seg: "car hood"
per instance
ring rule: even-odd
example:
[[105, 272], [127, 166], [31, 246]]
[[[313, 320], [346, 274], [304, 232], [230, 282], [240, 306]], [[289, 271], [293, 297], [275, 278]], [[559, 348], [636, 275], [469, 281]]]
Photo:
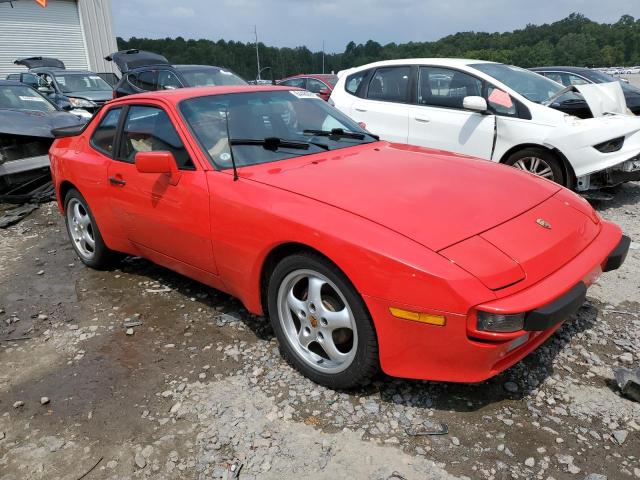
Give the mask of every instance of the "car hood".
[[575, 89], [581, 94], [588, 105], [594, 117], [600, 117], [609, 114], [627, 114], [627, 105], [622, 87], [618, 81], [608, 83], [576, 85]]
[[243, 177], [302, 195], [366, 218], [413, 240], [432, 250], [437, 251], [501, 224], [535, 207], [556, 193], [562, 187], [518, 170], [491, 162], [440, 151], [405, 145], [378, 142], [370, 144], [289, 160], [243, 168], [239, 171]]
[[29, 111], [6, 109], [2, 109], [0, 116], [0, 134], [31, 136], [38, 137], [53, 138], [51, 129], [75, 125], [79, 125], [83, 123], [74, 115], [66, 112], [57, 111], [49, 113], [34, 111]]
[[65, 92], [64, 95], [68, 97], [85, 99], [90, 101], [105, 102], [111, 100], [113, 96], [112, 90], [106, 90], [102, 91], [87, 91], [69, 92]]

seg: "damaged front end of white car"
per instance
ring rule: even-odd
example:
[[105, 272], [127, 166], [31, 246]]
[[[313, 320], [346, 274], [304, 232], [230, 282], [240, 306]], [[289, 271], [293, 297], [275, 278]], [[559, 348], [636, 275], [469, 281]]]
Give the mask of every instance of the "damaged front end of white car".
[[584, 193], [606, 187], [615, 186], [628, 181], [640, 181], [640, 117], [634, 116], [627, 107], [623, 92], [618, 81], [604, 84], [590, 84], [570, 86], [561, 93], [572, 90], [581, 95], [591, 111], [594, 118], [581, 119], [570, 115], [565, 115], [565, 125], [557, 127], [549, 135], [545, 143], [565, 153], [573, 168], [576, 180], [575, 190]]

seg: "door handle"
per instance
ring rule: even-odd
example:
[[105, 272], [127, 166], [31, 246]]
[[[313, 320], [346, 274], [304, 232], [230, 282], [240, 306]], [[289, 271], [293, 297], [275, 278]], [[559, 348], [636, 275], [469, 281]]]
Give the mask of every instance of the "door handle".
[[114, 185], [117, 185], [122, 186], [126, 185], [126, 181], [112, 176], [113, 177], [109, 177], [109, 182]]
[[430, 122], [430, 119], [423, 117], [414, 117], [415, 121], [422, 123], [426, 123]]
[[358, 112], [367, 112], [367, 109], [355, 107], [355, 110]]

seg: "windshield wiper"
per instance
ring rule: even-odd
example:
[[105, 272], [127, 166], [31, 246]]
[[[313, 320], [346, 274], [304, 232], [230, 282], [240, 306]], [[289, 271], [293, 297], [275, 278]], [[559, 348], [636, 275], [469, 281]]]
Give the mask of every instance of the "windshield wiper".
[[370, 133], [361, 133], [357, 132], [347, 131], [341, 128], [334, 128], [330, 130], [321, 130], [307, 129], [302, 132], [307, 135], [319, 136], [350, 138], [361, 140], [364, 140], [366, 134], [376, 140], [380, 140], [378, 136]]
[[268, 150], [275, 151], [281, 148], [297, 149], [306, 150], [312, 145], [316, 146], [325, 150], [329, 150], [329, 146], [325, 144], [321, 143], [306, 141], [287, 140], [276, 137], [267, 137], [263, 139], [246, 139], [238, 138], [230, 139], [230, 145], [252, 145], [261, 146]]

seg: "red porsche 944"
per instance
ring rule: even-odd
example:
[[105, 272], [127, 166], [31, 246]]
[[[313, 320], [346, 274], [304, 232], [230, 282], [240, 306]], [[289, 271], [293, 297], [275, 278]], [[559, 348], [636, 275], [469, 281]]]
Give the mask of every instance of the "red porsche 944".
[[540, 345], [583, 304], [588, 286], [602, 273], [620, 267], [631, 243], [615, 224], [602, 220], [585, 200], [559, 185], [513, 168], [440, 151], [383, 142], [312, 93], [285, 87], [230, 86], [174, 90], [134, 95], [108, 102], [86, 127], [58, 129], [50, 154], [54, 181], [72, 245], [83, 263], [102, 269], [122, 254], [138, 255], [239, 298], [250, 312], [269, 317], [284, 356], [304, 375], [333, 389], [360, 385], [381, 370], [392, 376], [460, 382], [478, 382], [510, 367]]

